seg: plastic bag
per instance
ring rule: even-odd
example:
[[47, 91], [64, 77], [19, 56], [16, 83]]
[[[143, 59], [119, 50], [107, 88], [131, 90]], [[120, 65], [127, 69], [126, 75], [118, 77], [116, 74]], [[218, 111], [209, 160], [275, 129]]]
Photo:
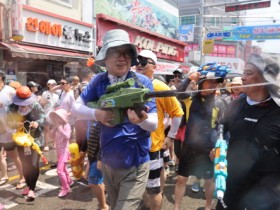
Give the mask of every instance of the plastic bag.
[[21, 128], [16, 132], [12, 134], [12, 138], [15, 143], [19, 146], [30, 146], [34, 143], [34, 139], [30, 134], [29, 132], [25, 132], [23, 127]]

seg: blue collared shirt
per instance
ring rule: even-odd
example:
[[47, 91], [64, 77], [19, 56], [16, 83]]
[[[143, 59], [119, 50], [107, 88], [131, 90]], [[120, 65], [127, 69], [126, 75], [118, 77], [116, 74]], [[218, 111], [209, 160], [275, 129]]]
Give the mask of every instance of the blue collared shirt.
[[[124, 122], [113, 127], [108, 127], [101, 124], [101, 131], [100, 136], [101, 148], [102, 162], [103, 162], [113, 168], [128, 168], [142, 164], [149, 161], [149, 157], [148, 153], [150, 149], [151, 143], [150, 136], [150, 132], [142, 129], [141, 127], [137, 125], [132, 123], [126, 119]], [[87, 87], [80, 96], [83, 100], [85, 104], [92, 101], [97, 101], [101, 96], [105, 94], [106, 88], [110, 84], [107, 71], [96, 75], [91, 81]], [[153, 86], [151, 80], [147, 77], [141, 74], [135, 73], [141, 83], [147, 88], [153, 91]], [[156, 104], [154, 98], [145, 104], [149, 108], [148, 113], [156, 113]], [[130, 71], [125, 79], [132, 78], [131, 72]], [[139, 87], [136, 81], [135, 87]]]

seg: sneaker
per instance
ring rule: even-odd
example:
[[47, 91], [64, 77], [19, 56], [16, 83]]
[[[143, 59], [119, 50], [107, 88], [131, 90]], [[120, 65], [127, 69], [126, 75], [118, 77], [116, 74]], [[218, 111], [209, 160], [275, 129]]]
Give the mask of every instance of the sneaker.
[[47, 146], [45, 146], [43, 150], [44, 151], [49, 151], [49, 147]]
[[83, 177], [76, 182], [82, 185], [85, 186], [89, 185], [88, 184], [88, 181], [84, 178]]
[[70, 191], [69, 187], [68, 189], [61, 189], [61, 190], [58, 195], [59, 198], [65, 197]]
[[24, 189], [21, 194], [23, 195], [21, 196], [25, 196], [28, 195], [29, 191], [29, 187], [28, 187], [24, 188]]
[[29, 190], [26, 200], [27, 202], [31, 202], [35, 200], [35, 195], [33, 190]]
[[199, 192], [200, 188], [199, 189], [200, 185], [199, 187], [199, 182], [194, 182], [191, 188], [192, 191], [195, 192]]

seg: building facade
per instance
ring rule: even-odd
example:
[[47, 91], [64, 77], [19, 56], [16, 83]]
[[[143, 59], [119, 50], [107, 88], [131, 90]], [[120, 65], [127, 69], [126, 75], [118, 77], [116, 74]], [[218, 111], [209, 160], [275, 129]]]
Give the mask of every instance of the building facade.
[[178, 40], [178, 8], [170, 4], [163, 0], [154, 1], [146, 0], [122, 0], [116, 1], [105, 0], [101, 1], [95, 1], [96, 26], [97, 30], [97, 47], [102, 48], [102, 39], [106, 31], [113, 29], [121, 29], [125, 30], [129, 33], [131, 42], [136, 46], [138, 53], [143, 49], [148, 49], [153, 51], [157, 55], [158, 59], [157, 68], [155, 72], [157, 74], [168, 75], [172, 75], [174, 70], [178, 68], [184, 61], [184, 49], [187, 44]]
[[83, 8], [90, 5], [84, 4], [91, 2], [86, 0], [80, 1], [51, 1], [53, 0], [39, 1], [31, 0], [27, 1], [12, 0], [3, 3], [5, 12], [0, 16], [8, 19], [7, 23], [4, 27], [9, 33], [4, 34], [1, 39], [2, 63], [1, 68], [8, 73], [7, 80], [17, 80], [23, 84], [31, 80], [36, 82], [44, 86], [49, 78], [58, 80], [64, 76], [78, 75], [81, 68], [85, 65], [86, 61], [91, 55], [95, 46], [92, 19], [92, 9], [83, 17]]
[[204, 40], [213, 33], [221, 32], [230, 30], [230, 27], [244, 25], [245, 15], [245, 11], [231, 12], [225, 12], [225, 5], [239, 2], [235, 0], [201, 0], [197, 1], [189, 0], [168, 0], [179, 6], [180, 26], [184, 26], [193, 25], [193, 30], [194, 34], [192, 40], [187, 41], [188, 45], [185, 50], [185, 60], [191, 64], [198, 65], [202, 62], [215, 62], [228, 65], [232, 68], [232, 73], [241, 74], [244, 66], [244, 60], [246, 51], [248, 48], [248, 43], [236, 41], [224, 41], [222, 36], [214, 38], [214, 46], [212, 52], [203, 54], [202, 57], [198, 56], [194, 56], [195, 52], [199, 52], [200, 54]]

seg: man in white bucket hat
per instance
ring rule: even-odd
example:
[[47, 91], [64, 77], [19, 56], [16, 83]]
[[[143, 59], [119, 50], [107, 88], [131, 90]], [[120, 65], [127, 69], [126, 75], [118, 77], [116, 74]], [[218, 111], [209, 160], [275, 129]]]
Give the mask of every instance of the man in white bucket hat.
[[149, 167], [150, 132], [156, 129], [157, 125], [157, 117], [155, 100], [148, 101], [145, 105], [149, 108], [147, 112], [142, 111], [142, 117], [139, 117], [133, 109], [129, 109], [124, 113], [126, 117], [125, 121], [113, 127], [110, 123], [114, 118], [113, 112], [106, 110], [89, 108], [85, 104], [91, 101], [98, 101], [101, 96], [105, 94], [107, 86], [113, 84], [124, 81], [129, 78], [134, 78], [135, 82], [135, 87], [139, 88], [144, 86], [153, 92], [153, 86], [151, 80], [143, 75], [130, 71], [130, 67], [137, 63], [137, 53], [134, 45], [130, 43], [128, 32], [118, 29], [107, 31], [103, 39], [103, 46], [96, 58], [95, 64], [106, 67], [107, 72], [97, 74], [91, 81], [76, 101], [71, 110], [78, 118], [98, 121], [100, 125], [101, 133], [100, 133], [102, 169], [110, 206], [113, 210], [122, 209], [137, 209], [142, 199], [148, 177]]

